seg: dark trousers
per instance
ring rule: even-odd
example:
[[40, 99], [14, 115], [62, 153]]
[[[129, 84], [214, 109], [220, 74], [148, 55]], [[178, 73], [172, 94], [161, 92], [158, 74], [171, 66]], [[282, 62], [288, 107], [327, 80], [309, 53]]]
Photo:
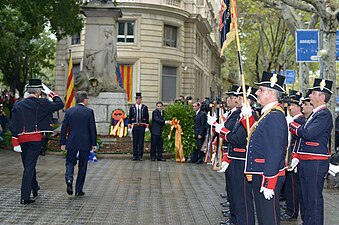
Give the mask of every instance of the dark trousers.
[[85, 180], [87, 170], [88, 158], [91, 149], [87, 150], [68, 149], [67, 151], [66, 160], [66, 170], [65, 177], [66, 183], [69, 179], [73, 184], [74, 168], [77, 163], [77, 154], [79, 151], [79, 155], [78, 157], [79, 161], [78, 168], [78, 173], [76, 183], [75, 193], [79, 193], [82, 192]]
[[155, 158], [159, 159], [163, 159], [162, 153], [163, 151], [163, 140], [161, 136], [162, 135], [159, 135], [151, 134], [151, 146], [150, 155], [151, 159], [155, 159]]
[[237, 220], [237, 225], [254, 225], [255, 223], [254, 208], [252, 190], [252, 183], [247, 181], [247, 179], [244, 173], [245, 161], [243, 160], [235, 160], [233, 159], [228, 169], [232, 169], [233, 175], [231, 180], [232, 190], [237, 190], [233, 192], [233, 196], [235, 216]]
[[303, 220], [304, 214], [304, 207], [301, 194], [301, 190], [300, 183], [299, 174], [294, 172], [295, 171], [288, 172], [290, 171], [286, 171], [285, 187], [286, 205], [286, 209], [285, 213], [290, 216], [294, 218], [298, 218], [299, 208], [299, 204], [300, 206], [301, 217]]
[[279, 176], [274, 190], [274, 194], [273, 198], [269, 200], [265, 199], [264, 195], [260, 192], [262, 181], [262, 175], [253, 175], [253, 182], [252, 180], [254, 198], [255, 202], [256, 211], [259, 225], [280, 225], [280, 211], [279, 198], [281, 190], [281, 188], [284, 182], [285, 178], [284, 176]]
[[21, 193], [21, 199], [26, 200], [30, 199], [30, 194], [32, 190], [38, 190], [38, 183], [36, 179], [36, 166], [39, 155], [41, 148], [41, 142], [39, 141], [36, 141], [32, 142], [20, 143], [22, 151], [21, 156], [21, 157], [24, 169], [22, 178]]
[[133, 158], [137, 158], [141, 159], [143, 157], [144, 147], [144, 143], [145, 127], [143, 126], [134, 126], [133, 129], [132, 133], [133, 135]]
[[198, 139], [196, 136], [196, 140], [197, 148], [193, 153], [191, 157], [191, 162], [196, 162], [200, 159], [201, 160], [203, 160], [204, 154], [201, 150], [200, 152], [200, 150], [204, 142], [204, 138]]
[[45, 155], [47, 151], [47, 149], [49, 138], [49, 134], [45, 133], [41, 141], [42, 143], [41, 150], [40, 154], [43, 155]]
[[329, 165], [328, 160], [304, 160], [300, 162], [299, 170], [300, 174], [300, 178], [301, 190], [305, 207], [305, 217], [303, 223], [305, 225], [320, 225], [324, 224], [324, 202], [322, 193], [324, 184], [325, 177], [328, 171]]
[[237, 219], [235, 210], [234, 199], [234, 192], [232, 183], [233, 177], [234, 166], [233, 161], [232, 161], [229, 166], [225, 172], [226, 188], [227, 197], [228, 201], [230, 204], [229, 208], [230, 210], [230, 221], [235, 224], [237, 224]]

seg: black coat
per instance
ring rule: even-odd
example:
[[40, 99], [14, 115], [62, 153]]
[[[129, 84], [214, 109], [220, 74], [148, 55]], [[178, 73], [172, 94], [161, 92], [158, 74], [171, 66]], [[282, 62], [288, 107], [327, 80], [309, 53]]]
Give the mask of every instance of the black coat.
[[201, 110], [195, 115], [194, 120], [194, 130], [195, 138], [197, 138], [199, 134], [200, 135], [203, 137], [206, 136], [207, 129], [206, 125], [207, 121], [207, 117], [205, 113]]
[[161, 135], [162, 131], [162, 127], [163, 127], [165, 123], [165, 119], [164, 118], [163, 113], [162, 113], [157, 109], [155, 109], [152, 113], [152, 121], [151, 134], [156, 135]]
[[[148, 107], [146, 105], [142, 104], [141, 105], [141, 119], [140, 123], [148, 124], [147, 125], [148, 127], [149, 122], [149, 118]], [[136, 104], [132, 104], [129, 111], [129, 122], [127, 123], [132, 124], [137, 123], [137, 113]]]

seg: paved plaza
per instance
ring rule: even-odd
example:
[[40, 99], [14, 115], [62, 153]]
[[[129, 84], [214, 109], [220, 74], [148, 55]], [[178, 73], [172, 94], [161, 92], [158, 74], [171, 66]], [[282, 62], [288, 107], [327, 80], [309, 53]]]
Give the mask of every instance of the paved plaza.
[[[156, 224], [187, 225], [194, 224], [209, 225], [207, 224], [218, 225], [223, 218], [221, 210], [219, 193], [224, 190], [224, 174], [212, 172], [209, 165], [185, 164], [179, 164], [170, 159], [165, 162], [153, 162], [147, 159], [141, 162], [132, 161], [128, 158], [124, 159], [101, 159], [97, 162], [90, 162], [84, 189], [86, 195], [82, 197], [69, 196], [66, 192], [66, 187], [64, 179], [65, 159], [59, 155], [49, 155], [39, 158], [37, 170], [37, 176], [41, 189], [36, 202], [29, 205], [20, 205], [20, 189], [22, 170], [20, 155], [9, 150], [0, 150], [0, 224], [92, 224], [138, 224], [147, 225]], [[339, 189], [332, 188], [334, 183], [333, 179], [326, 182], [326, 188], [324, 192], [326, 225], [339, 225], [338, 203], [339, 197]], [[281, 223], [288, 225], [295, 225], [299, 222]]]

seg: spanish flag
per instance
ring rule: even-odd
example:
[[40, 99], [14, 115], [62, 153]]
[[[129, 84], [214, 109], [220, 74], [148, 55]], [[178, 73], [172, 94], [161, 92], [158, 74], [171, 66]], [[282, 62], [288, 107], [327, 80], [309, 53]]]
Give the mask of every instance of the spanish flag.
[[65, 108], [66, 110], [71, 107], [75, 106], [74, 88], [74, 84], [73, 69], [72, 54], [70, 49], [69, 51], [70, 57], [69, 62], [68, 77], [67, 81], [66, 98], [66, 103]]

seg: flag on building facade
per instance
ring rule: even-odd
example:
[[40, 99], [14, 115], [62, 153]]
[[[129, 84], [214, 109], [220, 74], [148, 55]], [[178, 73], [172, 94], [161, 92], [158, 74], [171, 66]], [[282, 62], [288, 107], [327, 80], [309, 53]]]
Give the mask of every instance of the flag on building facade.
[[75, 106], [74, 86], [73, 68], [72, 55], [71, 51], [69, 52], [70, 56], [69, 62], [68, 75], [67, 81], [66, 96], [66, 104], [65, 109], [67, 109], [71, 107]]
[[235, 28], [237, 21], [236, 0], [222, 0], [221, 6], [220, 17], [220, 24], [219, 28], [221, 36], [221, 50], [220, 54], [223, 55], [223, 52], [230, 42], [235, 39]]
[[120, 86], [121, 87], [125, 90], [127, 94], [128, 102], [131, 102], [132, 100], [132, 86], [133, 82], [132, 78], [133, 72], [133, 67], [132, 65], [122, 64], [118, 64], [116, 72], [117, 76], [117, 80]]

